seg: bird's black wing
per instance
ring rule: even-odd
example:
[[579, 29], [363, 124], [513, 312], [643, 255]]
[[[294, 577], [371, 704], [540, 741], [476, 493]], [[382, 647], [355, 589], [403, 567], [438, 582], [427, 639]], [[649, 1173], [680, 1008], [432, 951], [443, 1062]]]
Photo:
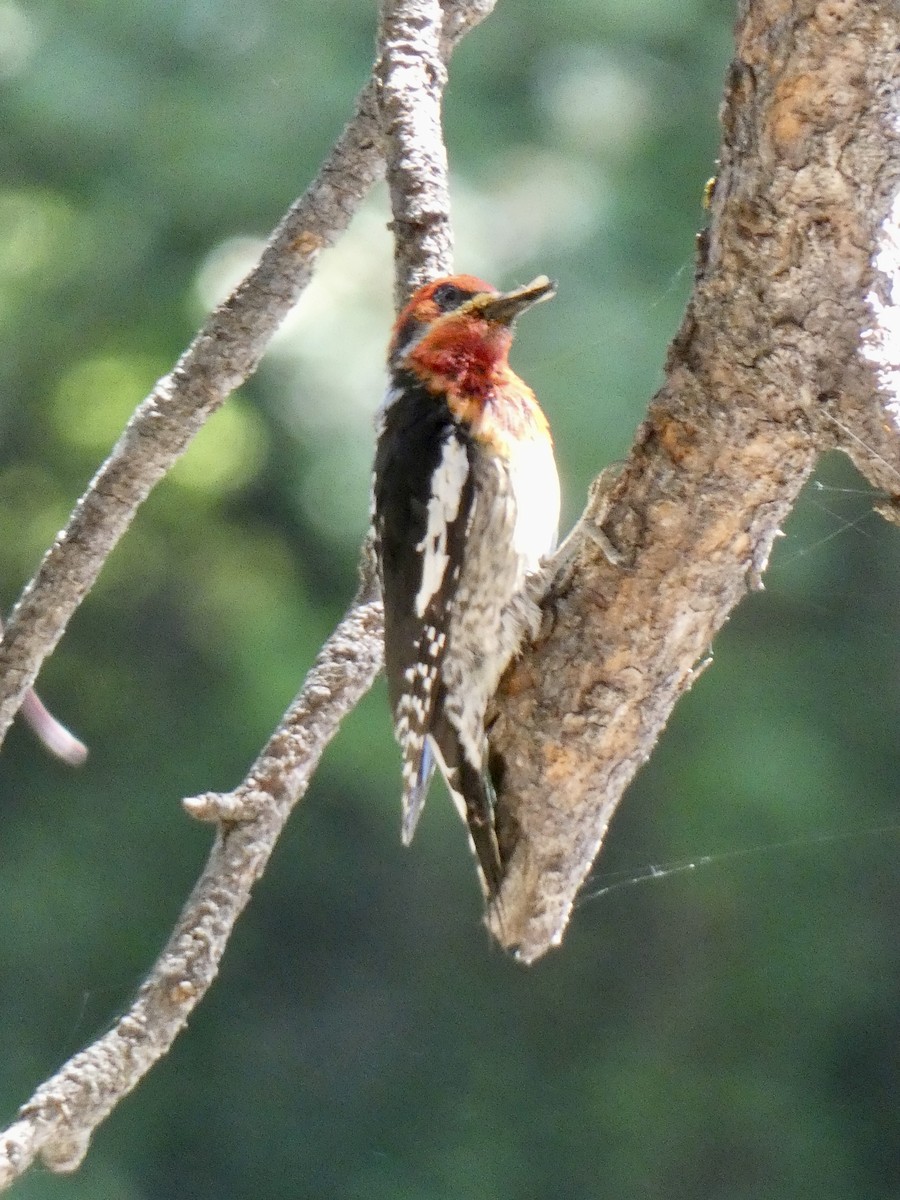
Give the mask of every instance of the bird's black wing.
[[394, 393], [383, 411], [374, 471], [373, 496], [373, 521], [385, 609], [385, 664], [396, 735], [403, 754], [403, 841], [410, 842], [435, 768], [428, 736], [434, 728], [442, 662], [446, 651], [449, 617], [458, 584], [474, 498], [470, 441], [453, 419], [445, 402], [412, 384]]

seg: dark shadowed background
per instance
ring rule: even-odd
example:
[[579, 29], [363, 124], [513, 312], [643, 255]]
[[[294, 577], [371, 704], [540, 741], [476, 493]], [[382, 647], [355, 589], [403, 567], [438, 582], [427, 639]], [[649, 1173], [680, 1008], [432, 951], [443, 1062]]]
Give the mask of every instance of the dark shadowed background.
[[[171, 1054], [101, 1129], [80, 1173], [59, 1179], [38, 1168], [16, 1187], [23, 1200], [219, 1200], [224, 1197], [402, 1200], [887, 1200], [900, 1194], [897, 1099], [900, 1068], [898, 901], [898, 533], [874, 518], [866, 485], [838, 458], [825, 462], [779, 542], [764, 592], [745, 601], [622, 807], [560, 951], [526, 971], [489, 943], [463, 828], [437, 785], [412, 849], [399, 846], [399, 770], [381, 684], [342, 729], [239, 926], [217, 983]], [[145, 507], [40, 679], [43, 696], [91, 745], [90, 763], [78, 774], [47, 760], [26, 730], [13, 730], [0, 762], [0, 1109], [5, 1120], [60, 1061], [103, 1030], [128, 1001], [162, 943], [206, 855], [211, 834], [180, 811], [181, 796], [237, 783], [352, 595], [391, 307], [390, 246], [381, 189], [323, 267], [253, 381], [232, 398]], [[0, 600], [8, 609], [135, 404], [184, 347], [203, 314], [237, 278], [339, 132], [372, 61], [375, 4], [351, 0], [90, 0], [1, 0], [0, 30]], [[653, 389], [689, 290], [704, 182], [715, 170], [717, 104], [731, 49], [732, 6], [719, 0], [506, 0], [455, 56], [446, 107], [459, 268], [508, 286], [544, 272], [559, 280], [559, 298], [523, 321], [514, 363], [537, 391], [554, 427], [570, 524], [594, 472], [625, 453]]]

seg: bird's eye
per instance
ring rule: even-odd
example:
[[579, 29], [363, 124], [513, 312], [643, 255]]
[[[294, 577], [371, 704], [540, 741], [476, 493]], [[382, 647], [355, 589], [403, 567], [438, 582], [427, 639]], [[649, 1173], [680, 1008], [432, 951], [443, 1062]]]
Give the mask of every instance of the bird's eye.
[[471, 297], [474, 293], [463, 289], [452, 283], [445, 283], [436, 288], [432, 297], [437, 307], [441, 312], [446, 313], [453, 311]]

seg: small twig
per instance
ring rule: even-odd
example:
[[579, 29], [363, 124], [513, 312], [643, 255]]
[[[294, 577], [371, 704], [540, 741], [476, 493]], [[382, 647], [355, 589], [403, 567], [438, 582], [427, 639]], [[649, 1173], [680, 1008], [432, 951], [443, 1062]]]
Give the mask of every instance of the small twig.
[[304, 792], [323, 751], [344, 718], [370, 686], [382, 663], [381, 604], [372, 601], [354, 606], [323, 647], [298, 696], [242, 784], [226, 797], [209, 795], [184, 801], [189, 812], [221, 822], [206, 868], [188, 900], [166, 946], [127, 1012], [108, 1033], [70, 1059], [20, 1110], [19, 1119], [0, 1136], [0, 1189], [10, 1185], [39, 1155], [49, 1168], [62, 1172], [76, 1169], [86, 1154], [93, 1131], [166, 1052], [213, 981], [234, 924], [249, 899], [252, 886], [261, 875], [290, 812]]
[[86, 745], [82, 742], [50, 712], [33, 689], [29, 689], [25, 695], [20, 711], [22, 717], [47, 751], [70, 766], [82, 766], [87, 759], [88, 751]]
[[[47, 751], [68, 765], [75, 767], [83, 765], [88, 755], [88, 748], [50, 712], [33, 689], [29, 689], [25, 694], [20, 710], [21, 719], [26, 723]], [[2, 637], [3, 627], [0, 621], [0, 637]]]

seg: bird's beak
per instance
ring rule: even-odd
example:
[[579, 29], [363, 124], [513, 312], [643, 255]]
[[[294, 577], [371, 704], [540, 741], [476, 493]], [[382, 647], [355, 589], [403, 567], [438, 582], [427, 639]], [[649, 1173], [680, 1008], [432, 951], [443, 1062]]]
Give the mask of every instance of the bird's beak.
[[491, 321], [511, 325], [520, 314], [533, 305], [553, 297], [556, 293], [556, 284], [545, 275], [541, 275], [528, 284], [509, 292], [496, 294], [484, 293], [473, 298], [469, 303], [469, 311]]

